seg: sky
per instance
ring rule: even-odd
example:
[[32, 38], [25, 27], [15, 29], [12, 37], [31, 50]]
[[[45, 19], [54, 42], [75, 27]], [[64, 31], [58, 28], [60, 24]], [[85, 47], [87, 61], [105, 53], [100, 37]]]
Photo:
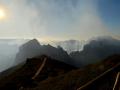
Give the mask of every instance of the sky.
[[120, 39], [120, 0], [0, 0], [0, 9], [4, 9], [3, 10], [5, 14], [4, 20], [0, 19], [0, 38], [28, 38], [38, 38], [38, 39], [47, 41], [52, 40], [66, 40], [70, 39], [83, 40], [87, 40], [93, 37], [104, 36], [111, 36]]

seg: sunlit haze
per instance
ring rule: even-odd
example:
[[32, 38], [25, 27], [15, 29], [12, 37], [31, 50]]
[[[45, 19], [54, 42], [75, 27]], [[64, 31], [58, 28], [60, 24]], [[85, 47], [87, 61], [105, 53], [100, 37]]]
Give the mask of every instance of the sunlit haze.
[[[31, 38], [37, 38], [40, 40], [44, 41], [67, 40], [71, 39], [82, 40], [87, 40], [93, 37], [102, 36], [111, 36], [120, 39], [120, 14], [119, 12], [120, 8], [120, 4], [119, 0], [56, 0], [58, 1], [52, 0], [11, 0], [0, 0], [0, 38], [14, 38], [18, 39]], [[1, 21], [5, 20], [5, 22]]]
[[7, 19], [7, 11], [6, 13], [5, 8], [1, 7], [0, 8], [0, 20], [4, 20]]

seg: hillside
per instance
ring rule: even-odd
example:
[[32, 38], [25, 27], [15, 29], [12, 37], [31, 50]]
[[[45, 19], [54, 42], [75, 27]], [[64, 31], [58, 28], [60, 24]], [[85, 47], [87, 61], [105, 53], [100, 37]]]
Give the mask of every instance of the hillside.
[[[42, 65], [44, 58], [48, 58], [47, 59], [43, 68], [40, 74], [36, 79], [35, 77], [35, 81], [39, 81], [38, 82], [48, 79], [47, 78], [59, 76], [60, 75], [68, 72], [74, 69], [78, 69], [77, 68], [70, 65], [66, 64], [63, 62], [57, 61], [59, 60], [52, 59], [49, 57], [45, 55], [41, 55], [43, 56], [34, 57], [34, 58], [27, 59], [26, 63], [20, 68], [16, 70], [12, 73], [10, 75], [6, 76], [0, 80], [0, 89], [4, 89], [2, 90], [8, 89], [6, 90], [10, 89], [12, 90], [16, 89], [15, 90], [21, 87], [22, 86], [29, 86], [30, 83], [32, 83], [32, 78], [35, 74], [41, 65]], [[28, 84], [28, 85], [25, 84], [29, 83]]]
[[[82, 69], [74, 70], [67, 73], [54, 78], [48, 78], [48, 79], [41, 82], [39, 82], [38, 86], [35, 88], [30, 89], [29, 87], [29, 90], [50, 90], [48, 89], [56, 90], [76, 90], [80, 88], [78, 87], [81, 87], [90, 81], [94, 79], [105, 72], [119, 63], [120, 63], [120, 55], [115, 55], [110, 57], [109, 57], [102, 62], [95, 64], [90, 65]], [[108, 73], [106, 77], [109, 77], [106, 79], [99, 79], [102, 80], [101, 83], [97, 84], [98, 85], [95, 87], [92, 87], [91, 90], [113, 90], [110, 88], [113, 88], [113, 85], [115, 81], [116, 70], [115, 70], [113, 71], [111, 72], [113, 73]], [[86, 87], [87, 88], [83, 88], [83, 90], [90, 90], [90, 89]], [[94, 86], [96, 85], [96, 83], [93, 85]], [[104, 89], [101, 88], [104, 87]], [[109, 78], [112, 77], [114, 78]], [[27, 90], [26, 88], [25, 90]]]
[[[24, 65], [24, 66], [17, 70], [16, 70], [11, 74], [5, 77], [0, 80], [0, 89], [3, 90], [10, 90], [8, 89], [15, 90], [20, 89], [22, 86], [22, 89], [20, 90], [76, 90], [81, 87], [83, 86], [90, 81], [94, 79], [108, 70], [115, 67], [119, 62], [120, 64], [120, 55], [114, 55], [107, 58], [101, 62], [94, 64], [89, 65], [83, 68], [79, 69], [72, 66], [56, 60], [52, 59], [49, 57], [45, 55], [37, 57], [36, 57], [29, 59], [27, 59], [27, 61]], [[116, 74], [119, 70], [115, 68], [114, 70], [106, 74], [108, 78], [106, 79], [100, 79], [102, 83], [97, 85], [98, 88], [94, 90], [104, 90], [102, 89], [101, 88], [103, 85], [104, 89], [105, 90], [112, 90], [111, 87], [112, 89], [115, 80], [115, 76]], [[39, 68], [40, 65], [41, 67], [44, 60], [45, 56], [47, 59], [44, 66], [42, 70], [37, 77], [33, 80], [31, 79]], [[110, 79], [109, 77], [114, 77]], [[88, 90], [90, 89], [86, 89], [84, 90]], [[94, 83], [95, 85], [97, 84], [95, 83]], [[89, 88], [91, 85], [90, 83], [90, 85]]]

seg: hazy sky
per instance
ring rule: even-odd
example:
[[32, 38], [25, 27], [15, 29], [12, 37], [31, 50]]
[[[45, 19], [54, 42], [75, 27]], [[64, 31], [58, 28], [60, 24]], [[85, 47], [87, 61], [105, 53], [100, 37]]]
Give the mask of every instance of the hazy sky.
[[39, 38], [42, 40], [57, 40], [72, 39], [85, 40], [94, 37], [99, 36], [103, 36], [108, 35], [116, 37], [120, 39], [120, 0], [0, 0], [0, 7], [4, 10], [6, 18], [4, 20], [0, 20], [0, 38]]

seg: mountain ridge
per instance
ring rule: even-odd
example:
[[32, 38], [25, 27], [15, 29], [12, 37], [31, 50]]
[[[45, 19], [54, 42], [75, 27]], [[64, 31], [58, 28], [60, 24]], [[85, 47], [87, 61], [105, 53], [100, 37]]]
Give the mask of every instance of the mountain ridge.
[[115, 39], [111, 38], [101, 38], [99, 39], [91, 40], [88, 44], [84, 45], [84, 47], [82, 51], [78, 51], [70, 53], [71, 58], [74, 60], [75, 60], [77, 66], [81, 66], [79, 65], [83, 66], [91, 63], [99, 62], [99, 61], [104, 59], [109, 56], [115, 54], [120, 54], [120, 40]]
[[[113, 55], [109, 57], [98, 63], [89, 65], [83, 68], [77, 68], [73, 66], [66, 64], [57, 60], [52, 59], [52, 58], [45, 55], [40, 56], [31, 58], [28, 58], [25, 64], [20, 68], [16, 70], [9, 75], [4, 77], [5, 78], [0, 79], [0, 89], [4, 90], [8, 90], [10, 89], [14, 90], [18, 90], [21, 86], [24, 87], [24, 90], [47, 90], [52, 88], [52, 90], [64, 90], [68, 89], [71, 90], [75, 90], [88, 82], [94, 78], [98, 76], [107, 70], [113, 67], [119, 63], [120, 63], [120, 55]], [[46, 63], [41, 72], [34, 80], [31, 79], [34, 75], [38, 69], [42, 64], [43, 60], [46, 56], [48, 58]], [[113, 78], [111, 82], [109, 82], [113, 84]], [[104, 86], [104, 88], [109, 88], [106, 86]], [[88, 90], [90, 89], [86, 89], [84, 90]], [[106, 83], [108, 83], [107, 81]]]
[[49, 45], [40, 45], [40, 44], [36, 39], [32, 39], [34, 40], [31, 40], [20, 47], [18, 54], [16, 56], [16, 62], [19, 63], [23, 62], [27, 59], [25, 58], [31, 58], [36, 56], [45, 54], [46, 55], [58, 60], [62, 60], [62, 61], [67, 63], [70, 64], [71, 64], [72, 60], [69, 55], [68, 55], [66, 51], [65, 51], [60, 47], [58, 46], [57, 48], [52, 46], [48, 44]]

